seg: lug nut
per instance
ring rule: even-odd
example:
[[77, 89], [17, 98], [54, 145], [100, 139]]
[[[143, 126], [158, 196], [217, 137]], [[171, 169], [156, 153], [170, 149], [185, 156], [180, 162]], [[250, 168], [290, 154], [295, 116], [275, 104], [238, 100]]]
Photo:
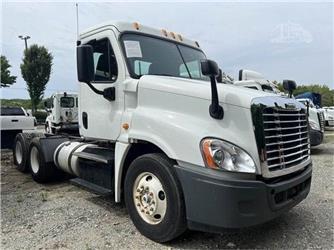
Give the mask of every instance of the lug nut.
[[146, 213], [147, 214], [149, 214], [148, 210]]
[[140, 206], [140, 203], [137, 203], [137, 206]]
[[142, 209], [141, 212], [144, 212], [144, 209]]
[[150, 211], [153, 211], [155, 209], [151, 208], [150, 207]]
[[142, 190], [138, 189], [135, 191], [139, 192]]

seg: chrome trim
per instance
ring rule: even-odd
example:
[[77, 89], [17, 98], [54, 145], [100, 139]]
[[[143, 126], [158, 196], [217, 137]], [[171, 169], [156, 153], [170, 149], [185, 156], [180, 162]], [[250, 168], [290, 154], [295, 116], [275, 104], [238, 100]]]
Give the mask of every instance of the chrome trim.
[[[306, 108], [303, 104], [292, 99], [278, 96], [270, 96], [266, 97], [253, 98], [251, 105], [251, 110], [254, 132], [260, 161], [261, 173], [264, 178], [271, 178], [289, 174], [302, 169], [311, 163], [310, 150], [310, 146], [304, 149], [302, 147], [309, 145], [308, 126], [308, 119], [302, 119], [307, 117], [308, 113], [302, 114], [298, 113], [303, 109], [307, 112]], [[300, 138], [288, 141], [281, 141], [266, 144], [266, 139], [265, 132], [275, 132], [275, 127], [274, 129], [268, 128], [265, 130], [265, 125], [270, 124], [275, 124], [279, 126], [279, 124], [293, 123], [294, 122], [306, 122], [305, 126], [299, 124], [298, 126], [290, 127], [278, 127], [276, 131], [280, 132], [281, 130], [297, 129], [301, 130], [295, 134], [299, 134]], [[283, 169], [269, 170], [281, 165], [280, 163], [268, 166], [267, 154], [277, 152], [280, 154], [284, 155], [284, 151], [295, 148], [299, 148], [298, 153], [294, 153], [294, 156], [301, 152], [301, 157], [285, 162], [285, 164], [290, 164], [296, 161], [304, 160], [303, 161], [293, 166], [289, 166]], [[304, 140], [308, 141], [292, 147], [284, 148], [284, 147], [266, 152], [266, 146], [285, 145], [295, 142], [300, 142]], [[297, 118], [290, 121], [265, 122], [264, 118], [268, 119], [270, 116], [275, 118], [280, 117], [295, 117]], [[263, 114], [264, 109], [271, 108], [278, 110], [283, 113]], [[270, 138], [288, 137], [286, 135], [282, 134], [280, 135], [276, 135]], [[296, 114], [284, 114], [284, 110], [291, 112], [296, 111]], [[300, 131], [303, 129], [308, 129], [305, 131]], [[304, 153], [308, 150], [308, 154]], [[292, 156], [288, 154], [286, 157]], [[284, 163], [284, 157], [282, 157], [283, 161]]]

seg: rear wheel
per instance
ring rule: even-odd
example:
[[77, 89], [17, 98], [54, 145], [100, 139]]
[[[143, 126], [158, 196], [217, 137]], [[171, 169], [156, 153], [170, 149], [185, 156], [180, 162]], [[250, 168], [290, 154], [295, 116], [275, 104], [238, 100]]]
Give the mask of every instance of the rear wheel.
[[157, 242], [167, 242], [177, 237], [186, 230], [186, 220], [184, 202], [181, 186], [174, 171], [172, 161], [162, 154], [147, 154], [135, 159], [130, 166], [127, 172], [124, 186], [126, 207], [135, 226], [143, 235]]
[[31, 142], [29, 149], [29, 153], [30, 159], [29, 163], [32, 177], [35, 181], [40, 183], [44, 183], [56, 180], [62, 178], [65, 174], [57, 168], [54, 164], [53, 162], [46, 162], [43, 155], [41, 146], [39, 138], [34, 138]]
[[15, 164], [17, 169], [22, 172], [27, 172], [29, 169], [29, 146], [31, 142], [31, 140], [35, 137], [40, 137], [44, 136], [43, 134], [39, 133], [20, 133], [18, 134], [17, 134], [14, 140], [13, 150], [13, 154], [14, 164]]

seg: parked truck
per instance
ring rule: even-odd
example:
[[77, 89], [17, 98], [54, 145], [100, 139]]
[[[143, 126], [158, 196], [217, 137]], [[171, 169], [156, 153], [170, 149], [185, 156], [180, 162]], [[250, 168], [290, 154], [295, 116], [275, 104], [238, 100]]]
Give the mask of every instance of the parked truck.
[[157, 242], [166, 242], [182, 234], [187, 228], [205, 231], [219, 231], [223, 228], [239, 228], [263, 223], [285, 213], [304, 199], [310, 191], [312, 168], [307, 127], [307, 110], [304, 105], [292, 99], [285, 98], [269, 93], [244, 89], [228, 84], [215, 84], [219, 69], [215, 62], [207, 59], [198, 43], [178, 34], [141, 25], [137, 23], [111, 22], [94, 27], [82, 33], [77, 43], [77, 70], [79, 83], [79, 121], [80, 137], [54, 136], [32, 138], [29, 147], [27, 165], [35, 181], [43, 183], [67, 173], [93, 185], [114, 192], [115, 203], [124, 199], [129, 214], [134, 224], [143, 235]]
[[58, 93], [52, 94], [50, 98], [44, 104], [48, 115], [45, 122], [45, 132], [51, 134], [57, 134], [63, 132], [73, 134], [78, 134], [79, 129], [78, 124], [78, 95], [73, 93], [71, 94], [66, 92], [62, 93]]
[[25, 130], [35, 130], [36, 124], [37, 123], [35, 117], [29, 115], [23, 107], [10, 107], [2, 106], [1, 109], [0, 119], [1, 129], [1, 148], [12, 148], [15, 136]]
[[[310, 142], [311, 146], [316, 146], [320, 145], [323, 141], [324, 136], [325, 120], [324, 112], [316, 107], [310, 99], [299, 99], [296, 97], [295, 99], [299, 101], [308, 107], [308, 118], [309, 126]], [[265, 79], [261, 73], [255, 71], [243, 69], [239, 71], [239, 80], [234, 82], [234, 85], [238, 86], [245, 87], [261, 91], [269, 92], [284, 96], [286, 95], [280, 91], [271, 81]]]

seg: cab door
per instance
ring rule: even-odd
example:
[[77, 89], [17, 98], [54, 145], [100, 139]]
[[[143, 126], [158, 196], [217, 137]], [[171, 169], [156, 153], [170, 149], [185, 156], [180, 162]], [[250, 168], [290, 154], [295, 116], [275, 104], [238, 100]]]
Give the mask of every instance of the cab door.
[[121, 124], [121, 117], [124, 109], [123, 90], [123, 83], [125, 79], [125, 69], [122, 60], [121, 51], [118, 45], [116, 31], [109, 29], [97, 33], [81, 40], [81, 44], [89, 44], [93, 47], [94, 57], [95, 77], [92, 83], [94, 87], [100, 90], [111, 87], [115, 87], [115, 100], [109, 101], [102, 96], [95, 93], [84, 83], [80, 83], [79, 112], [79, 122], [80, 134], [86, 137], [92, 138], [112, 140], [116, 140], [120, 134]]

